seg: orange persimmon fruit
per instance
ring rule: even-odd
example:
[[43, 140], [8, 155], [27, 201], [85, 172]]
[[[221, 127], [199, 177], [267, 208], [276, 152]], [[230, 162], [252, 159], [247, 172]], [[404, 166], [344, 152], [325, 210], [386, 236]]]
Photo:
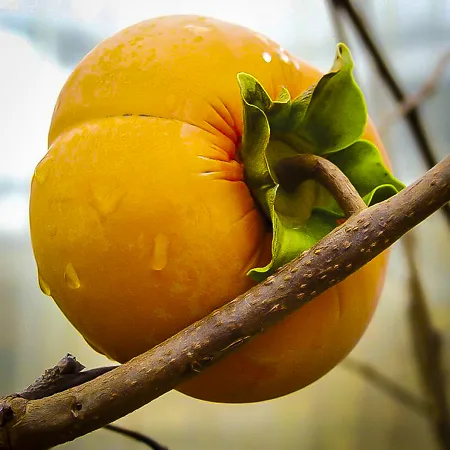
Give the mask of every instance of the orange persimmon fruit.
[[[31, 235], [41, 290], [53, 298], [61, 310], [94, 349], [122, 363], [147, 350], [249, 289], [254, 283], [246, 274], [250, 268], [264, 266], [270, 259], [271, 232], [243, 179], [243, 167], [236, 154], [243, 132], [242, 103], [236, 76], [241, 71], [255, 76], [274, 99], [284, 85], [293, 98], [318, 81], [322, 73], [263, 36], [243, 27], [208, 18], [192, 16], [168, 16], [145, 21], [122, 31], [100, 44], [79, 63], [62, 89], [55, 108], [50, 129], [48, 153], [38, 165], [33, 178], [30, 205]], [[384, 253], [344, 281], [212, 367], [179, 387], [180, 391], [197, 398], [220, 402], [253, 402], [279, 397], [297, 390], [320, 378], [344, 358], [360, 339], [374, 312], [384, 279], [387, 257]], [[364, 137], [383, 149], [374, 127], [368, 122]]]

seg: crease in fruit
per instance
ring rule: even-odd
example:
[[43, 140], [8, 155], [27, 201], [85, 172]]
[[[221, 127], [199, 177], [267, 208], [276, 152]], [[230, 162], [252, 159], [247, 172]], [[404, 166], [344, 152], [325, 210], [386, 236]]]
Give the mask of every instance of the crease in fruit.
[[214, 179], [233, 181], [243, 181], [243, 170], [242, 165], [235, 160], [231, 159], [227, 160], [220, 159], [216, 159], [212, 157], [200, 155], [198, 157], [204, 164], [204, 168], [200, 172], [199, 176], [207, 176]]
[[226, 110], [227, 117], [224, 116], [224, 112], [220, 110], [218, 106], [215, 106], [211, 101], [209, 104], [213, 113], [218, 116], [221, 123], [215, 126], [212, 122], [204, 121], [208, 124], [213, 127], [227, 138], [229, 139], [236, 145], [239, 139], [238, 134], [234, 127], [235, 125], [233, 120], [230, 121], [230, 114], [228, 110], [225, 105], [221, 102], [222, 107]]
[[[135, 120], [139, 118], [144, 120], [159, 119], [176, 122], [181, 124], [190, 126], [209, 134], [217, 138], [219, 137], [213, 130], [191, 122], [173, 117], [169, 114], [166, 116], [162, 116], [140, 113], [133, 113], [128, 111], [122, 114], [114, 114], [106, 116], [94, 116], [88, 117], [84, 120], [75, 121], [66, 125], [57, 131], [51, 130], [49, 141], [49, 145], [52, 145], [63, 136], [66, 140], [71, 132], [81, 134], [83, 127], [97, 126], [102, 125], [104, 121], [113, 120], [129, 120], [133, 119]], [[58, 135], [54, 139], [53, 135]]]

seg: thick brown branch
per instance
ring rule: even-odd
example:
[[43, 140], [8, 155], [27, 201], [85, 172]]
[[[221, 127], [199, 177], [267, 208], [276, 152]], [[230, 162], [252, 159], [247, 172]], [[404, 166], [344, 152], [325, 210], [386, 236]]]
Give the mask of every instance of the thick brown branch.
[[314, 246], [265, 281], [200, 321], [195, 323], [156, 347], [94, 380], [47, 398], [30, 401], [22, 398], [6, 398], [3, 402], [3, 410], [8, 411], [8, 419], [0, 430], [0, 449], [44, 449], [76, 438], [108, 424], [150, 402], [225, 356], [253, 337], [281, 320], [332, 286], [343, 280], [390, 246], [403, 235], [450, 200], [450, 155], [418, 181], [395, 196], [353, 216]]
[[314, 179], [325, 187], [333, 196], [348, 218], [366, 208], [364, 201], [350, 181], [338, 167], [328, 160], [322, 157], [311, 154], [301, 154], [294, 157], [281, 160], [276, 167], [275, 172], [281, 186], [288, 190], [292, 190], [296, 188], [299, 183], [308, 179]]

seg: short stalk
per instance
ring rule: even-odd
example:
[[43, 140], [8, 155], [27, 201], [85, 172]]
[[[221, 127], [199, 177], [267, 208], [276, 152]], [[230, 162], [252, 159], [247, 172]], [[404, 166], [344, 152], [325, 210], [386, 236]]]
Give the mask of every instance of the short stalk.
[[334, 164], [330, 161], [322, 157], [311, 154], [299, 154], [297, 156], [281, 160], [276, 167], [275, 171], [279, 182], [282, 187], [289, 191], [294, 190], [300, 183], [309, 179], [313, 179], [326, 188], [335, 199], [343, 211], [347, 218], [362, 211], [367, 207], [354, 186], [342, 171]]

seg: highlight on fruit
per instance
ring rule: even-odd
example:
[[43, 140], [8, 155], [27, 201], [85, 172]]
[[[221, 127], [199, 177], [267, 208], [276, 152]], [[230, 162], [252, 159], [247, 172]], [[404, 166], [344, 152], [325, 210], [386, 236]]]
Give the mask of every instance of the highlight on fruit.
[[[261, 34], [237, 25], [199, 16], [166, 16], [138, 23], [105, 40], [82, 60], [67, 80], [58, 98], [49, 131], [49, 151], [37, 166], [32, 182], [30, 205], [31, 236], [41, 291], [54, 299], [61, 311], [95, 350], [122, 363], [149, 349], [251, 288], [344, 222], [346, 217], [332, 193], [314, 179], [300, 180], [289, 188], [277, 176], [276, 165], [301, 153], [312, 154], [328, 159], [347, 176], [368, 206], [396, 194], [404, 186], [390, 173], [387, 155], [372, 123], [368, 119], [364, 98], [353, 77], [353, 61], [348, 47], [339, 43], [330, 71], [324, 74]], [[241, 403], [273, 399], [301, 389], [326, 374], [352, 350], [369, 324], [383, 286], [388, 254], [382, 254], [354, 274], [326, 292], [281, 323], [251, 340], [232, 354], [176, 389], [190, 396], [214, 402]]]

